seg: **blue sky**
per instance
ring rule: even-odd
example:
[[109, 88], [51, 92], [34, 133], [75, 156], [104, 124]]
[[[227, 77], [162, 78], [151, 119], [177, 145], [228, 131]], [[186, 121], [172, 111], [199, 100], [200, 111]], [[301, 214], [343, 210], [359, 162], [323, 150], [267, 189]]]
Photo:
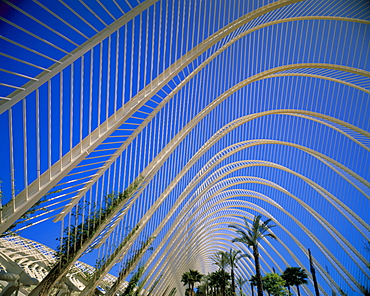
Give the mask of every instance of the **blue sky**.
[[[88, 51], [7, 111], [0, 115], [1, 135], [5, 142], [0, 147], [0, 156], [3, 205], [12, 197], [11, 147], [14, 154], [14, 189], [16, 195], [37, 178], [39, 169], [42, 174], [118, 110], [174, 62], [225, 24], [257, 8], [257, 4], [220, 1], [217, 6], [204, 1], [160, 1]], [[103, 196], [125, 189], [177, 134], [201, 111], [236, 84], [255, 75], [276, 67], [304, 63], [332, 64], [368, 71], [368, 24], [338, 20], [307, 20], [275, 24], [248, 34], [228, 47], [183, 86], [178, 91], [149, 122], [141, 132], [81, 199], [80, 206], [101, 201]], [[202, 119], [171, 154], [124, 217], [121, 228], [133, 227], [200, 148], [221, 128], [234, 120], [251, 114], [278, 109], [306, 110], [333, 117], [369, 132], [369, 97], [367, 92], [325, 78], [344, 80], [368, 90], [368, 77], [346, 72], [318, 67], [303, 67], [287, 71], [291, 76], [269, 77], [246, 85], [226, 99]], [[35, 77], [50, 66], [110, 24], [131, 6], [136, 6], [135, 1], [128, 1], [119, 7], [112, 1], [103, 2], [110, 14], [96, 1], [87, 2], [91, 10], [98, 12], [96, 16], [83, 5], [73, 1], [51, 2], [11, 1], [25, 13], [21, 13], [5, 3], [1, 3], [0, 48], [0, 83], [0, 97], [9, 96], [14, 89], [5, 85], [21, 87], [29, 80], [9, 72]], [[226, 135], [206, 152], [183, 177], [153, 217], [138, 240], [142, 240], [154, 230], [192, 179], [213, 156], [226, 147], [242, 141], [270, 139], [302, 145], [334, 159], [366, 180], [370, 178], [368, 151], [342, 134], [347, 132], [368, 147], [368, 140], [365, 136], [324, 119], [279, 114], [264, 116], [245, 123]], [[48, 217], [47, 221], [23, 231], [21, 235], [53, 247], [62, 230], [69, 222], [69, 214], [62, 224], [51, 222], [54, 217], [125, 141], [139, 125], [186, 77], [229, 40], [257, 25], [280, 18], [279, 14], [271, 12], [225, 37], [187, 65], [128, 120], [124, 122], [50, 191], [63, 190], [47, 196], [51, 212], [33, 221]], [[367, 197], [313, 155], [293, 147], [279, 144], [264, 144], [248, 148], [226, 158], [207, 175], [233, 162], [247, 160], [264, 160], [284, 166], [310, 179], [330, 192], [360, 217], [368, 226], [369, 190], [365, 189]], [[224, 178], [250, 176], [267, 179], [286, 189], [324, 217], [364, 256], [369, 256], [363, 249], [364, 236], [314, 188], [291, 174], [275, 168], [258, 166], [232, 172]], [[259, 184], [235, 184], [235, 189], [254, 190], [272, 198], [310, 229], [361, 284], [367, 279], [344, 250], [335, 246], [337, 242], [304, 207], [277, 189]], [[318, 7], [309, 1], [280, 9], [283, 17], [323, 15], [369, 19], [369, 8], [365, 2], [338, 1], [335, 5], [327, 0]], [[333, 263], [301, 228], [277, 208], [261, 200], [245, 197], [251, 202], [265, 209], [287, 228], [305, 246], [311, 248], [317, 259], [339, 285], [349, 291], [349, 287], [336, 270]], [[118, 229], [105, 246], [82, 258], [93, 265], [96, 258], [110, 252], [124, 231]], [[276, 232], [309, 269], [304, 253], [284, 230], [276, 228]], [[282, 245], [276, 243], [275, 248], [294, 266], [294, 261]], [[174, 221], [173, 216], [153, 245], [154, 249]], [[191, 192], [182, 204], [197, 197], [200, 182]], [[36, 38], [33, 34], [52, 42], [53, 46]], [[62, 20], [47, 12], [45, 7], [57, 14]], [[332, 289], [321, 279], [326, 291]], [[53, 235], [40, 235], [46, 229]], [[278, 256], [273, 256], [278, 263], [284, 265]], [[21, 63], [15, 59], [26, 61], [34, 66]], [[12, 122], [10, 137], [9, 118]], [[266, 248], [272, 255], [276, 251]], [[32, 15], [36, 20], [29, 18], [26, 13]], [[46, 24], [47, 28], [36, 21]]]

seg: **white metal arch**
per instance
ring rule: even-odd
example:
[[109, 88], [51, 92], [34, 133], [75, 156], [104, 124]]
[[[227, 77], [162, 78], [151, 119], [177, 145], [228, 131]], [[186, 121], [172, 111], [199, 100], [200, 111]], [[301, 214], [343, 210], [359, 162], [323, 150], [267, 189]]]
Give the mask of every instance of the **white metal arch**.
[[[5, 5], [24, 18], [29, 18], [43, 29], [39, 35], [9, 16], [0, 16], [1, 22], [52, 47], [47, 54], [26, 41], [0, 36], [0, 42], [6, 42], [38, 56], [33, 63], [26, 54], [23, 59], [0, 49], [0, 61], [8, 60], [23, 64], [23, 68], [0, 69], [0, 73], [24, 79], [26, 84], [4, 83], [0, 74], [0, 125], [4, 126], [6, 161], [11, 176], [5, 187], [7, 205], [0, 204], [0, 234], [17, 220], [36, 221], [17, 230], [37, 228], [36, 224], [54, 218], [71, 239], [71, 229], [94, 212], [96, 202], [103, 203], [110, 192], [123, 190], [142, 174], [144, 179], [134, 196], [119, 206], [79, 251], [78, 258], [89, 248], [99, 261], [113, 254], [125, 227], [139, 225], [139, 229], [128, 245], [117, 253], [116, 261], [129, 260], [129, 255], [147, 236], [157, 236], [153, 241], [153, 254], [143, 253], [144, 260], [151, 262], [160, 255], [162, 260], [148, 270], [150, 286], [160, 276], [155, 273], [159, 266], [169, 276], [155, 289], [161, 293], [171, 286], [182, 288], [179, 279], [169, 275], [176, 268], [175, 255], [168, 247], [173, 238], [170, 234], [179, 229], [191, 234], [187, 238], [176, 235], [175, 248], [183, 253], [181, 269], [199, 266], [213, 250], [212, 241], [220, 241], [222, 250], [231, 244], [223, 235], [207, 237], [207, 230], [218, 229], [222, 233], [229, 233], [221, 225], [229, 212], [235, 221], [250, 211], [271, 215], [257, 203], [258, 197], [269, 205], [278, 207], [274, 199], [257, 192], [256, 204], [238, 200], [232, 202], [244, 189], [225, 190], [230, 187], [259, 182], [289, 194], [289, 188], [257, 176], [238, 176], [244, 168], [259, 166], [260, 172], [268, 174], [272, 167], [306, 182], [336, 210], [334, 214], [350, 225], [356, 238], [367, 239], [370, 228], [368, 220], [360, 210], [340, 194], [331, 194], [327, 183], [305, 177], [305, 168], [293, 164], [300, 152], [295, 152], [291, 166], [261, 158], [242, 158], [248, 147], [265, 152], [272, 146], [295, 148], [316, 159], [314, 169], [320, 168], [319, 174], [333, 172], [345, 192], [353, 193], [365, 207], [370, 199], [368, 173], [363, 169], [368, 163], [367, 154], [370, 150], [370, 135], [366, 120], [350, 114], [367, 114], [369, 97], [368, 40], [370, 13], [365, 1], [329, 0], [312, 1], [282, 0], [247, 1], [237, 0], [215, 4], [211, 1], [128, 0], [90, 3], [68, 4], [63, 0], [59, 4], [78, 20], [75, 25], [59, 16], [54, 7], [45, 0], [34, 0], [31, 4], [62, 23], [60, 29], [27, 7], [5, 0]], [[304, 232], [311, 236], [326, 259], [318, 264], [324, 295], [332, 285], [337, 292], [342, 288], [363, 292], [369, 277], [365, 267], [367, 256], [356, 241], [336, 228], [328, 213], [319, 215], [320, 200], [310, 204], [309, 212], [331, 235], [339, 247], [322, 245], [314, 230], [290, 214], [292, 208], [282, 209], [277, 219], [280, 228], [290, 232], [283, 220], [284, 214], [294, 220]], [[288, 140], [274, 137], [288, 133], [274, 131], [265, 139], [254, 137], [243, 139], [243, 132], [252, 126], [263, 135], [274, 119], [284, 117], [289, 130], [295, 122], [305, 122], [304, 130]], [[48, 193], [47, 213], [34, 212], [32, 206]], [[298, 196], [288, 195], [303, 209], [309, 206]], [[212, 15], [221, 5], [219, 17], [202, 19], [201, 13]], [[69, 145], [61, 143], [69, 121]], [[282, 45], [267, 47], [280, 33]], [[322, 266], [326, 263], [336, 270], [332, 277]], [[239, 274], [248, 276], [252, 265], [248, 265]], [[327, 139], [330, 152], [325, 154], [321, 149]], [[17, 90], [3, 97], [3, 87]], [[198, 24], [198, 32], [190, 32], [191, 24]], [[45, 32], [52, 32], [58, 39], [51, 40]], [[168, 47], [163, 45], [168, 36], [173, 36]], [[245, 106], [241, 95], [246, 97], [252, 106]], [[31, 155], [36, 155], [36, 166], [28, 171], [34, 161]], [[310, 108], [310, 98], [320, 107]], [[316, 138], [304, 133], [315, 133], [313, 126], [317, 127]], [[83, 213], [76, 220], [74, 216], [81, 208]], [[337, 48], [330, 45], [333, 40], [338, 41]], [[342, 251], [348, 255], [346, 259], [339, 257]], [[200, 229], [194, 229], [198, 223], [205, 223]], [[27, 263], [17, 254], [14, 259]], [[192, 263], [186, 262], [185, 254], [192, 259]], [[124, 267], [121, 263], [115, 266], [118, 271]], [[93, 90], [99, 92], [95, 102]], [[304, 291], [311, 296], [312, 288]], [[156, 38], [158, 53], [154, 53]], [[59, 140], [53, 140], [54, 130]], [[278, 258], [271, 254], [270, 262]], [[40, 58], [49, 60], [44, 65]], [[342, 155], [336, 145], [345, 151]]]

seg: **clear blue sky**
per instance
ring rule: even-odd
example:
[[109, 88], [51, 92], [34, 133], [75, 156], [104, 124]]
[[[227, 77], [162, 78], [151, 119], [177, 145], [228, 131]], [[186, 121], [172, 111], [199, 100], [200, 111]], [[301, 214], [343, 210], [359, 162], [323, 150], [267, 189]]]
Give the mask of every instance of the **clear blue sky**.
[[[0, 133], [3, 143], [0, 147], [0, 178], [4, 205], [12, 196], [11, 148], [14, 154], [14, 191], [16, 195], [37, 178], [39, 169], [43, 173], [105, 121], [179, 58], [230, 22], [270, 2], [257, 3], [242, 1], [179, 1], [160, 1], [87, 52], [11, 108], [0, 115]], [[193, 178], [212, 157], [228, 146], [248, 140], [276, 140], [280, 143], [255, 145], [231, 155], [213, 168], [185, 199], [190, 201], [206, 191], [197, 190], [212, 173], [233, 162], [260, 160], [278, 164], [306, 177], [324, 188], [349, 209], [344, 209], [320, 195], [319, 189], [284, 170], [266, 166], [252, 166], [228, 172], [222, 179], [241, 176], [259, 177], [276, 183], [307, 205], [303, 206], [277, 188], [255, 183], [236, 184], [233, 188], [256, 191], [271, 198], [309, 229], [361, 285], [365, 285], [369, 276], [362, 273], [363, 263], [356, 264], [348, 257], [353, 252], [339, 246], [335, 236], [307, 210], [309, 206], [322, 215], [359, 252], [369, 261], [369, 256], [364, 249], [365, 237], [359, 232], [370, 233], [362, 226], [350, 215], [351, 210], [369, 226], [369, 189], [341, 169], [306, 151], [283, 144], [293, 143], [330, 157], [365, 180], [370, 180], [369, 152], [344, 134], [345, 132], [369, 148], [366, 136], [323, 118], [285, 114], [272, 114], [246, 122], [228, 133], [208, 150], [183, 177], [150, 221], [139, 240], [151, 234]], [[369, 71], [369, 25], [353, 21], [312, 19], [273, 24], [246, 35], [222, 51], [177, 92], [150, 121], [140, 134], [82, 198], [81, 205], [102, 201], [102, 196], [125, 189], [182, 129], [205, 108], [235, 85], [262, 72], [281, 66], [308, 63], [328, 64]], [[125, 216], [122, 227], [133, 227], [200, 148], [222, 127], [243, 116], [278, 109], [306, 110], [332, 117], [369, 132], [369, 92], [369, 77], [317, 66], [313, 68], [302, 67], [284, 72], [280, 77], [270, 77], [247, 84], [220, 103], [201, 120], [172, 153]], [[138, 4], [135, 0], [116, 5], [114, 0], [104, 1], [104, 8], [96, 1], [85, 1], [90, 10], [80, 2], [69, 0], [64, 3], [43, 0], [38, 3], [30, 1], [13, 1], [0, 3], [0, 97], [10, 96], [16, 87], [23, 87], [26, 82], [38, 75], [119, 18]], [[53, 211], [32, 221], [48, 220], [23, 231], [21, 235], [55, 248], [62, 229], [69, 223], [69, 214], [64, 220], [64, 224], [51, 222], [53, 218], [98, 170], [165, 97], [210, 56], [234, 37], [255, 26], [282, 18], [301, 16], [333, 16], [369, 20], [370, 12], [367, 1], [324, 1], [316, 6], [313, 1], [305, 1], [266, 15], [228, 35], [191, 62], [160, 90], [130, 119], [126, 121], [51, 190], [63, 190], [47, 196], [46, 206]], [[275, 228], [277, 235], [308, 269], [308, 259], [292, 237], [296, 238], [305, 248], [309, 247], [321, 265], [345, 292], [352, 290], [335, 265], [300, 227], [280, 209], [261, 199], [244, 196], [244, 200], [264, 209], [290, 232], [291, 236], [279, 226]], [[275, 262], [266, 256], [265, 270], [277, 264], [283, 268], [285, 264], [277, 254], [281, 254], [291, 266], [297, 264], [284, 246], [279, 242], [265, 248]], [[82, 258], [93, 265], [104, 252], [110, 253], [124, 231], [116, 230], [107, 245]], [[230, 203], [248, 213], [257, 214], [256, 210], [244, 208], [238, 197], [231, 197]], [[215, 210], [214, 205], [218, 197], [214, 197], [200, 212], [204, 215]], [[153, 243], [155, 250], [173, 221], [173, 217]], [[221, 212], [233, 222], [237, 214], [234, 210], [226, 209]], [[319, 274], [321, 284], [328, 293], [331, 288]], [[345, 178], [352, 180], [364, 193], [347, 182]], [[12, 136], [9, 127], [10, 115], [12, 122]], [[199, 255], [199, 262], [206, 260]]]

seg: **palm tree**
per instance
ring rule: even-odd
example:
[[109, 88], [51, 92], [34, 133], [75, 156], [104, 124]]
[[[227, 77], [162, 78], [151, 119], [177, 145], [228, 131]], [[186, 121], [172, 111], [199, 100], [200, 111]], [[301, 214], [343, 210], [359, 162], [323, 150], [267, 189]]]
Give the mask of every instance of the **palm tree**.
[[203, 277], [203, 275], [196, 270], [190, 270], [191, 277], [193, 281], [192, 284], [192, 293], [194, 290], [194, 284], [198, 282], [200, 283]]
[[220, 251], [216, 253], [210, 258], [214, 261], [214, 264], [218, 266], [220, 269], [222, 273], [221, 274], [223, 275], [222, 279], [221, 290], [221, 294], [224, 296], [225, 296], [226, 283], [225, 274], [225, 269], [230, 265], [229, 260], [229, 256], [227, 252]]
[[248, 281], [240, 277], [239, 276], [236, 280], [236, 283], [239, 289], [239, 295], [242, 296], [243, 296], [242, 289], [243, 285]]
[[193, 270], [189, 269], [189, 271], [184, 273], [183, 273], [181, 281], [182, 283], [183, 281], [184, 285], [189, 285], [189, 289], [192, 296], [194, 295], [194, 285], [196, 282], [200, 282], [202, 279], [203, 275], [198, 272], [197, 270]]
[[218, 292], [219, 285], [222, 280], [223, 279], [219, 277], [220, 275], [216, 272], [212, 272], [209, 276], [209, 281], [210, 293], [211, 295], [215, 295], [219, 293]]
[[205, 282], [202, 282], [197, 288], [197, 292], [195, 294], [196, 296], [200, 295], [198, 296], [206, 296], [207, 294], [207, 286]]
[[257, 288], [258, 296], [263, 296], [262, 280], [260, 268], [259, 256], [258, 245], [260, 240], [268, 237], [276, 239], [276, 235], [267, 232], [276, 225], [269, 225], [272, 219], [267, 219], [265, 222], [261, 221], [261, 215], [259, 215], [254, 218], [252, 225], [249, 224], [246, 218], [244, 217], [245, 227], [241, 227], [238, 225], [229, 225], [229, 227], [236, 229], [236, 233], [240, 236], [238, 238], [234, 238], [231, 242], [239, 242], [243, 243], [252, 248], [253, 252], [253, 256], [255, 261], [255, 265], [257, 281]]
[[257, 285], [257, 280], [256, 275], [252, 275], [249, 281], [250, 281], [250, 284], [252, 292], [252, 296], [254, 296], [254, 287], [258, 286]]
[[223, 295], [224, 296], [226, 291], [226, 286], [228, 282], [230, 279], [230, 274], [225, 271], [221, 269], [218, 269], [220, 270], [211, 273], [210, 276], [210, 285], [213, 290], [213, 295], [220, 295], [220, 289], [221, 291], [221, 295]]
[[234, 295], [236, 295], [235, 289], [236, 291], [235, 279], [235, 275], [234, 271], [237, 267], [236, 265], [239, 260], [243, 257], [250, 256], [248, 255], [238, 255], [242, 252], [240, 250], [236, 251], [231, 249], [230, 250], [227, 254], [226, 252], [228, 261], [231, 271], [231, 278], [232, 284], [231, 288], [233, 296]]
[[190, 279], [190, 275], [189, 272], [184, 272], [182, 275], [181, 283], [182, 281], [184, 284], [184, 286], [189, 285], [189, 289], [188, 287], [189, 291], [191, 288], [191, 283], [189, 279]]
[[209, 274], [203, 276], [202, 280], [202, 284], [197, 288], [202, 290], [202, 291], [205, 295], [209, 295], [209, 290], [211, 286], [211, 278], [210, 280], [211, 274], [207, 273]]
[[286, 286], [288, 287], [289, 293], [290, 291], [290, 286], [294, 285], [297, 287], [298, 295], [300, 296], [300, 294], [299, 285], [306, 284], [309, 282], [307, 280], [308, 276], [305, 270], [299, 267], [287, 267], [284, 272], [283, 271], [282, 277], [286, 282]]

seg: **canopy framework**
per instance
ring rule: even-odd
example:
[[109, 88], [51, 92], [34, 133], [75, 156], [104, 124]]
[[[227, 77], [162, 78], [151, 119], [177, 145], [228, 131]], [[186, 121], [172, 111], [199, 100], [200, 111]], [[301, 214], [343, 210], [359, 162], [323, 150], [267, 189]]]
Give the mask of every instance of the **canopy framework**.
[[[3, 1], [1, 18], [0, 121], [4, 142], [0, 152], [2, 190], [1, 232], [23, 230], [22, 235], [37, 241], [36, 232], [51, 226], [66, 242], [71, 240], [76, 225], [91, 226], [88, 218], [109, 206], [109, 194], [123, 191], [141, 176], [143, 180], [134, 195], [126, 201], [113, 220], [91, 241], [79, 260], [103, 261], [111, 255], [116, 256], [110, 268], [119, 272], [136, 249], [151, 236], [154, 240], [142, 256], [148, 278], [145, 289], [160, 295], [170, 286], [182, 292], [181, 274], [191, 268], [206, 273], [215, 269], [209, 258], [215, 251], [243, 247], [230, 243], [234, 235], [227, 225], [258, 214], [274, 219], [279, 242], [263, 245], [263, 271], [298, 265], [308, 270], [307, 247], [313, 252], [319, 275], [321, 293], [325, 295], [342, 290], [361, 296], [369, 281], [370, 272], [366, 264], [370, 259], [365, 245], [370, 235], [368, 211], [370, 207], [369, 189], [370, 111], [369, 33], [370, 7], [366, 1], [293, 1], [199, 1], [193, 0], [103, 1], [62, 1], [55, 3], [40, 0], [21, 2]], [[238, 272], [241, 277], [249, 278], [253, 273], [253, 263], [246, 258]], [[126, 247], [114, 252], [121, 241], [135, 227], [139, 227]], [[313, 295], [313, 284], [304, 288], [307, 295]], [[227, 191], [244, 193], [225, 199]]]

